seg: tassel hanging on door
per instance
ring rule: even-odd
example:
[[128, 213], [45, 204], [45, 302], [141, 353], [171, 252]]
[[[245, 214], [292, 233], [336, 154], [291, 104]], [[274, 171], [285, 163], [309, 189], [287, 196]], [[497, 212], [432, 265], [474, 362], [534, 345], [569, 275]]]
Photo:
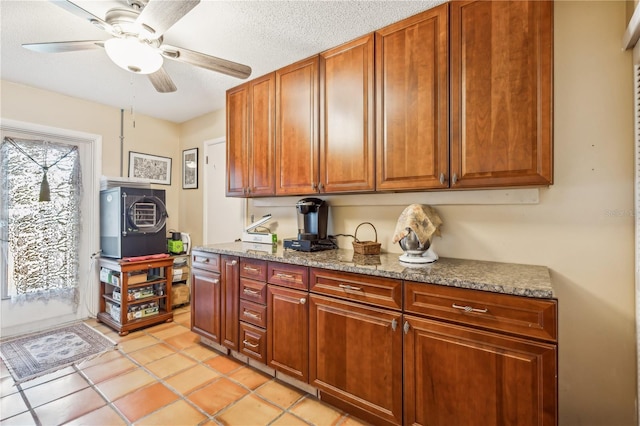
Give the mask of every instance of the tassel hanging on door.
[[47, 173], [50, 168], [55, 166], [62, 160], [67, 157], [70, 153], [75, 151], [79, 148], [76, 145], [72, 148], [64, 155], [49, 166], [46, 165], [46, 149], [44, 154], [45, 160], [45, 164], [44, 166], [40, 164], [19, 146], [10, 138], [5, 139], [10, 143], [24, 155], [43, 170], [43, 177], [40, 188], [39, 198], [39, 202], [46, 202], [50, 201], [50, 188], [47, 177]]
[[49, 184], [47, 178], [47, 172], [48, 168], [43, 168], [43, 178], [41, 184], [39, 198], [39, 202], [45, 202], [50, 201], [50, 189]]

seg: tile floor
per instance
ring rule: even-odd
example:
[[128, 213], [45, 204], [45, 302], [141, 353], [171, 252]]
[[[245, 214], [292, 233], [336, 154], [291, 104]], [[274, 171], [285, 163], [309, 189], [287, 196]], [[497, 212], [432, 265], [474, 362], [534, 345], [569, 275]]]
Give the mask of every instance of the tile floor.
[[199, 343], [199, 336], [190, 331], [190, 311], [188, 306], [174, 310], [174, 321], [135, 331], [123, 338], [106, 326], [89, 319], [87, 323], [117, 342], [117, 349], [91, 360], [15, 386], [7, 368], [0, 361], [0, 422], [3, 426], [18, 425], [239, 425], [335, 425], [354, 426], [367, 424], [241, 362], [214, 351]]

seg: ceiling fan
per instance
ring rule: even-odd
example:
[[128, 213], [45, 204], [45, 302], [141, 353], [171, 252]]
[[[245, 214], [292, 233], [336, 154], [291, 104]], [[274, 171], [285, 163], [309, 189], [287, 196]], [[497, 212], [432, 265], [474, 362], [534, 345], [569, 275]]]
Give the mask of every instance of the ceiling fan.
[[57, 53], [105, 48], [107, 54], [115, 64], [128, 71], [139, 74], [147, 74], [150, 81], [158, 92], [165, 93], [176, 91], [176, 87], [168, 74], [162, 67], [164, 58], [189, 64], [242, 79], [246, 79], [251, 73], [251, 67], [183, 48], [164, 44], [163, 35], [167, 30], [196, 6], [201, 0], [127, 0], [130, 8], [114, 8], [107, 11], [104, 20], [99, 18], [68, 0], [49, 0], [57, 5], [109, 33], [112, 37], [107, 40], [94, 40], [39, 43], [28, 43], [21, 46], [34, 51], [48, 53]]

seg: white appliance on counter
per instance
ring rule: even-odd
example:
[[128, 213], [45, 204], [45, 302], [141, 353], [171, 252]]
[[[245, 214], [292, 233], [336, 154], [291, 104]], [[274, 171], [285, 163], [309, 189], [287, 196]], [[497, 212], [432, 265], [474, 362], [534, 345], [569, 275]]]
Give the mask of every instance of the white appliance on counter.
[[192, 246], [191, 241], [190, 234], [182, 232], [181, 234], [181, 238], [183, 243], [183, 248], [184, 254], [189, 255], [191, 251]]

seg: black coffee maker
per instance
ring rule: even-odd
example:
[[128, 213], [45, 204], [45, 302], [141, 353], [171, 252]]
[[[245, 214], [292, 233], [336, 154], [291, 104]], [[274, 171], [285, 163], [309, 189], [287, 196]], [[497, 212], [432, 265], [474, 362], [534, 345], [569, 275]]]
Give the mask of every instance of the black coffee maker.
[[316, 251], [337, 248], [335, 242], [327, 237], [328, 205], [324, 200], [316, 198], [305, 198], [300, 200], [296, 203], [298, 230], [298, 234], [297, 239], [284, 239], [283, 243], [285, 248], [302, 251]]

